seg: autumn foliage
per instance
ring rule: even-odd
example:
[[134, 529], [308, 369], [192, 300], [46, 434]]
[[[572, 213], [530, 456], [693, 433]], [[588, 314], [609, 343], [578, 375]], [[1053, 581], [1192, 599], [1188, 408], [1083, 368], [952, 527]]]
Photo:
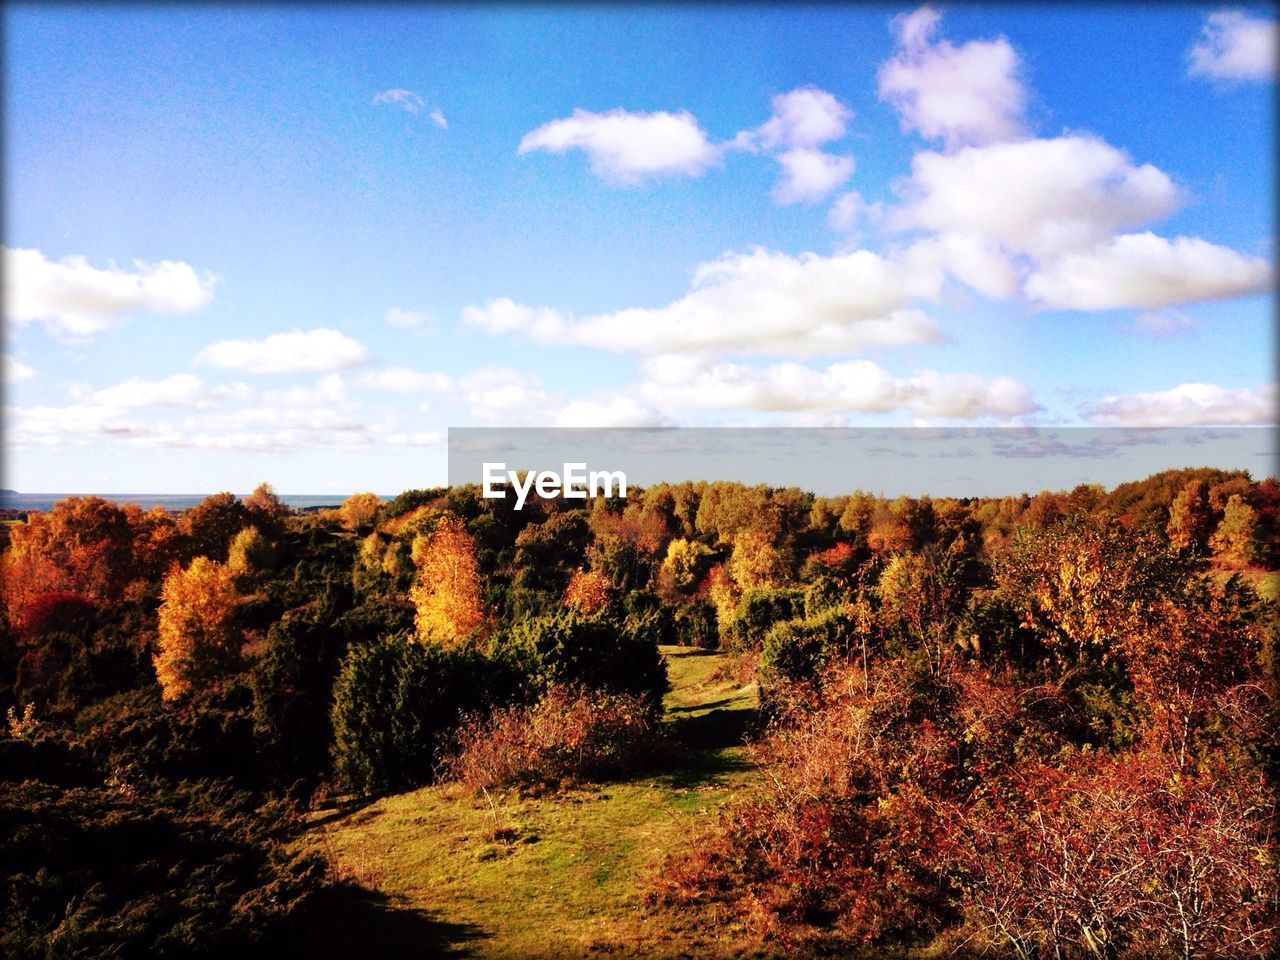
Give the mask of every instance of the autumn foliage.
[[167, 700], [176, 699], [190, 692], [194, 685], [220, 677], [236, 665], [240, 650], [239, 637], [231, 616], [239, 597], [230, 567], [204, 557], [196, 557], [186, 569], [176, 569], [165, 578], [158, 624], [158, 648], [155, 660], [156, 675]]
[[412, 551], [418, 579], [410, 591], [410, 597], [416, 609], [415, 621], [418, 638], [423, 642], [452, 646], [465, 642], [484, 622], [479, 575], [474, 543], [460, 518], [447, 516], [442, 518], [430, 534], [415, 540]]

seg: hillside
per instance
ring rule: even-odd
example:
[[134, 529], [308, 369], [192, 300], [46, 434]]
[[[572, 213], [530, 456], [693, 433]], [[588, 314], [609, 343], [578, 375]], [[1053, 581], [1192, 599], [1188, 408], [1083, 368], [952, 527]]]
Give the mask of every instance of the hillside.
[[644, 900], [649, 873], [670, 854], [687, 848], [691, 837], [708, 828], [726, 802], [750, 789], [756, 778], [739, 740], [756, 713], [756, 684], [728, 677], [733, 660], [722, 653], [664, 646], [672, 686], [665, 698], [666, 720], [689, 750], [668, 769], [618, 782], [541, 796], [474, 796], [455, 785], [433, 786], [384, 798], [353, 811], [318, 811], [304, 843], [321, 851], [336, 872], [366, 891], [330, 914], [332, 926], [322, 912], [297, 955], [318, 958], [355, 955], [518, 957], [578, 955], [759, 955], [740, 929], [719, 927], [714, 917], [647, 907]]

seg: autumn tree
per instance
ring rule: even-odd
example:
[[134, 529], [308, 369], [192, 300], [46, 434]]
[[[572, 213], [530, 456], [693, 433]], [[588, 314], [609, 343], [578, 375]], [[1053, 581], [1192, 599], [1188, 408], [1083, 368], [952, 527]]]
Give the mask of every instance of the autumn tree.
[[703, 544], [683, 538], [676, 538], [668, 544], [667, 551], [659, 570], [659, 584], [666, 593], [686, 594], [691, 593], [697, 586], [703, 575], [710, 552]]
[[1251, 506], [1238, 494], [1232, 494], [1226, 502], [1223, 519], [1208, 543], [1216, 558], [1231, 566], [1249, 566], [1259, 554], [1257, 515]]
[[188, 567], [175, 569], [164, 581], [158, 626], [158, 652], [153, 661], [165, 700], [176, 699], [188, 693], [194, 685], [221, 676], [239, 664], [241, 638], [233, 620], [233, 611], [239, 598], [231, 571], [226, 565], [198, 555]]
[[208, 496], [200, 503], [184, 512], [181, 519], [181, 527], [190, 539], [191, 548], [196, 555], [220, 561], [225, 561], [231, 541], [240, 530], [249, 523], [249, 513], [244, 504], [235, 496], [227, 491]]
[[444, 516], [430, 535], [415, 538], [412, 554], [417, 570], [417, 582], [409, 591], [416, 609], [415, 622], [420, 642], [454, 646], [464, 643], [483, 622], [479, 574], [474, 543], [460, 517]]
[[270, 569], [275, 559], [274, 545], [264, 537], [261, 531], [255, 526], [249, 526], [239, 531], [233, 539], [229, 547], [227, 566], [238, 588], [244, 590], [249, 590], [260, 575]]
[[12, 622], [18, 627], [21, 609], [34, 596], [48, 592], [75, 592], [97, 602], [114, 602], [121, 598], [125, 585], [133, 578], [132, 549], [133, 531], [124, 510], [99, 497], [70, 497], [59, 502], [50, 511], [30, 514], [26, 522], [11, 528], [9, 549], [4, 553], [2, 573], [6, 605]]
[[370, 491], [351, 495], [338, 507], [338, 515], [341, 523], [345, 529], [355, 532], [366, 530], [372, 527], [376, 522], [382, 502], [378, 496]]
[[1207, 544], [1212, 522], [1212, 513], [1208, 499], [1208, 485], [1202, 480], [1193, 480], [1187, 483], [1172, 502], [1166, 532], [1173, 547], [1179, 550], [1187, 550], [1195, 547], [1203, 550]]

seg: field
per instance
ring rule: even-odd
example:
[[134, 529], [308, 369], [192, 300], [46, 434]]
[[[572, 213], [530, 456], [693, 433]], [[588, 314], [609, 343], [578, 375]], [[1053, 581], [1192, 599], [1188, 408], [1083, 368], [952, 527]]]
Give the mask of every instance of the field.
[[754, 772], [737, 741], [755, 716], [756, 686], [728, 676], [733, 662], [723, 654], [665, 646], [671, 686], [665, 700], [666, 715], [688, 752], [668, 770], [599, 786], [540, 796], [473, 796], [454, 785], [433, 786], [385, 798], [351, 812], [320, 811], [305, 841], [325, 854], [338, 873], [368, 891], [360, 904], [343, 903], [361, 923], [342, 916], [334, 929], [315, 927], [299, 954], [315, 958], [350, 956], [354, 950], [400, 956], [530, 957], [594, 954], [603, 956], [762, 955], [734, 926], [722, 926], [715, 915], [648, 907], [643, 900], [651, 870], [712, 823], [721, 807], [753, 786]]

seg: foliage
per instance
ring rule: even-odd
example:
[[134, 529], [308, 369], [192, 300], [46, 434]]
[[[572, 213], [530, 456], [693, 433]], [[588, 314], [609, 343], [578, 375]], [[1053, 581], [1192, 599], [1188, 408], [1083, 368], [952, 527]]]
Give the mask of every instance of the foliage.
[[154, 660], [157, 678], [169, 700], [178, 698], [189, 692], [193, 685], [224, 675], [239, 664], [241, 638], [231, 615], [239, 597], [229, 567], [198, 555], [186, 569], [176, 569], [165, 578], [159, 617], [158, 650]]
[[418, 574], [410, 595], [416, 609], [416, 632], [422, 642], [451, 646], [466, 642], [484, 621], [480, 598], [480, 585], [474, 542], [466, 532], [462, 521], [455, 517], [443, 517], [429, 536], [415, 540], [413, 555]]
[[497, 650], [508, 652], [522, 663], [525, 672], [539, 688], [544, 690], [555, 684], [584, 686], [589, 689], [635, 694], [656, 707], [666, 687], [666, 667], [653, 641], [625, 633], [606, 618], [565, 613], [519, 622], [498, 642]]
[[331, 713], [334, 770], [344, 786], [362, 793], [379, 792], [432, 781], [452, 730], [465, 714], [511, 698], [517, 685], [510, 668], [502, 659], [486, 657], [475, 651], [414, 642], [408, 635], [398, 634], [373, 643], [352, 647], [344, 657], [335, 683]]
[[473, 719], [463, 724], [457, 735], [457, 746], [446, 764], [446, 777], [460, 781], [473, 790], [518, 784], [552, 784], [630, 773], [652, 758], [659, 743], [658, 726], [652, 704], [634, 695], [591, 692], [552, 684], [535, 704], [498, 710], [486, 719]]

